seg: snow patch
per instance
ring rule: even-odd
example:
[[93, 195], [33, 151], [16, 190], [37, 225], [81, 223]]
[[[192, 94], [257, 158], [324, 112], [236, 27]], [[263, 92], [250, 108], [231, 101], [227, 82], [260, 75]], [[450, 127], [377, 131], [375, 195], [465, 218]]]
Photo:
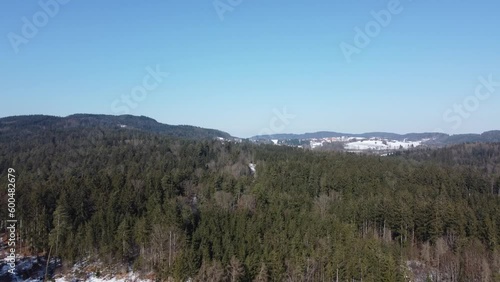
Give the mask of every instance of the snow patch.
[[249, 167], [252, 173], [256, 173], [256, 165], [257, 164], [251, 163], [250, 162]]
[[350, 142], [345, 145], [345, 149], [350, 150], [388, 150], [407, 149], [415, 147], [422, 145], [423, 140], [417, 141], [407, 141], [387, 140], [369, 139], [371, 140], [366, 140]]

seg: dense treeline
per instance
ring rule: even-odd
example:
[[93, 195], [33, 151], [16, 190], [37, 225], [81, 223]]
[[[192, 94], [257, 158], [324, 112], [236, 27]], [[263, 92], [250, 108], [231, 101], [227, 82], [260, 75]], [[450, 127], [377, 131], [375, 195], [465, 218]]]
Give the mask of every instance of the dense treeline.
[[0, 138], [10, 138], [11, 141], [21, 139], [31, 138], [40, 134], [48, 130], [73, 129], [84, 129], [88, 130], [94, 128], [111, 129], [124, 128], [170, 136], [173, 137], [191, 139], [209, 139], [219, 137], [229, 139], [233, 138], [228, 133], [213, 129], [209, 129], [186, 125], [171, 125], [159, 123], [155, 120], [151, 118], [143, 116], [122, 115], [118, 116], [106, 115], [84, 114], [76, 114], [65, 117], [61, 117], [42, 115], [34, 115], [16, 116], [0, 118]]
[[[7, 168], [12, 167], [17, 170], [17, 200], [22, 244], [31, 252], [59, 256], [68, 264], [88, 256], [114, 262], [130, 263], [138, 270], [155, 272], [162, 279], [185, 280], [189, 277], [203, 281], [404, 281], [413, 275], [407, 265], [418, 264], [428, 278], [437, 281], [500, 281], [500, 208], [498, 162], [500, 148], [499, 144], [458, 146], [435, 151], [413, 152], [390, 157], [363, 156], [344, 153], [315, 152], [288, 147], [201, 141], [180, 140], [133, 130], [69, 128], [47, 131], [27, 139], [14, 142], [0, 136], [0, 163], [1, 179], [6, 179]], [[3, 188], [0, 197], [5, 208], [7, 198]], [[255, 175], [248, 167], [251, 162], [257, 164]], [[0, 218], [6, 218], [6, 209], [0, 209]]]
[[396, 153], [401, 156], [404, 156], [408, 159], [431, 162], [441, 165], [464, 167], [468, 169], [478, 170], [485, 175], [500, 176], [500, 143], [492, 143], [488, 144], [480, 143], [467, 143], [444, 148], [440, 150], [434, 150], [430, 149], [401, 152]]

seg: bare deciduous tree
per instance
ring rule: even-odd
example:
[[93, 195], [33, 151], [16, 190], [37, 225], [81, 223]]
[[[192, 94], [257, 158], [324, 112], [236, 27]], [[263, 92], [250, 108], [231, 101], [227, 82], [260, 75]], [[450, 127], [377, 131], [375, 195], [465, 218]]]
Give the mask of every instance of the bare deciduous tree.
[[229, 264], [227, 267], [227, 273], [228, 279], [230, 282], [234, 282], [239, 281], [239, 280], [244, 274], [244, 268], [240, 261], [234, 256], [232, 256]]
[[459, 259], [456, 255], [451, 252], [447, 252], [441, 259], [442, 260], [441, 265], [440, 272], [451, 282], [458, 282], [459, 277], [460, 273], [460, 263]]
[[253, 282], [267, 282], [269, 279], [269, 275], [268, 270], [265, 264], [266, 263], [262, 263], [259, 271], [255, 278], [254, 278]]
[[199, 270], [198, 274], [195, 279], [195, 281], [204, 282], [217, 282], [224, 281], [224, 270], [220, 262], [216, 261], [211, 262], [213, 263], [206, 263], [205, 260]]

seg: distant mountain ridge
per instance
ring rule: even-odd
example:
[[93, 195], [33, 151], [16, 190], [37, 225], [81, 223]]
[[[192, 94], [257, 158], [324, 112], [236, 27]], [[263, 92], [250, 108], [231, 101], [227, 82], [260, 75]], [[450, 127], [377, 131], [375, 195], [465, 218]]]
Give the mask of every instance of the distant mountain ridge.
[[[151, 118], [144, 116], [122, 115], [118, 116], [93, 114], [76, 114], [65, 117], [61, 117], [46, 115], [23, 115], [0, 118], [0, 137], [6, 137], [14, 135], [18, 137], [32, 134], [36, 134], [44, 130], [53, 130], [100, 127], [136, 130], [182, 138], [197, 139], [215, 138], [234, 139], [229, 133], [214, 129], [210, 129], [187, 125], [176, 125], [162, 124]], [[376, 137], [385, 139], [403, 141], [416, 141], [426, 139], [430, 139], [424, 143], [431, 145], [444, 145], [477, 142], [491, 143], [494, 142], [500, 142], [500, 130], [493, 130], [478, 134], [462, 134], [452, 135], [434, 132], [399, 134], [387, 132], [370, 132], [358, 134], [344, 133], [327, 131], [299, 134], [286, 134], [260, 135], [249, 138], [251, 140], [268, 140], [275, 139], [279, 140], [296, 139], [316, 139], [345, 136], [350, 137], [367, 138]]]
[[433, 133], [429, 132], [423, 133], [416, 133], [400, 134], [385, 132], [372, 132], [357, 134], [322, 131], [312, 133], [296, 134], [285, 134], [263, 135], [259, 135], [249, 138], [252, 140], [268, 140], [275, 139], [279, 140], [294, 139], [316, 139], [347, 136], [350, 137], [369, 138], [374, 137], [400, 141], [404, 140], [411, 141], [415, 141], [425, 139], [430, 139], [429, 144], [455, 144], [473, 142], [484, 142], [489, 143], [496, 142], [500, 142], [500, 130], [491, 130], [493, 131], [488, 131], [481, 134], [463, 134], [451, 135], [443, 133]]
[[0, 136], [12, 134], [32, 134], [44, 130], [55, 130], [73, 128], [96, 127], [131, 129], [166, 135], [175, 137], [197, 139], [222, 137], [229, 140], [233, 137], [228, 133], [218, 130], [186, 125], [174, 125], [162, 124], [151, 118], [143, 116], [122, 115], [118, 116], [108, 115], [82, 114], [76, 114], [65, 117], [60, 117], [45, 115], [35, 115], [13, 116], [0, 118]]

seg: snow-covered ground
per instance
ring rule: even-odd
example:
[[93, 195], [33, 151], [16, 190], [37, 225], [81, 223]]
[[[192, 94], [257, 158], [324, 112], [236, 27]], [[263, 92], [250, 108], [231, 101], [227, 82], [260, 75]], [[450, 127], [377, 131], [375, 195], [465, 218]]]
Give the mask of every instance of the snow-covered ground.
[[407, 141], [385, 140], [379, 140], [372, 139], [368, 140], [350, 142], [345, 144], [345, 149], [350, 151], [373, 150], [395, 150], [403, 148], [404, 149], [420, 146], [424, 140], [416, 141]]
[[[140, 279], [138, 274], [132, 272], [125, 275], [101, 277], [96, 277], [95, 274], [89, 274], [85, 280], [83, 281], [96, 282], [131, 282], [129, 281], [138, 282], [151, 282], [154, 280], [144, 279]], [[76, 280], [73, 278], [69, 278], [63, 277], [61, 278], [56, 278], [55, 281], [58, 282], [71, 282]]]
[[256, 173], [256, 165], [257, 164], [251, 163], [250, 162], [249, 167], [252, 173]]
[[54, 279], [58, 282], [86, 281], [93, 282], [151, 282], [155, 280], [143, 278], [137, 273], [133, 272], [132, 268], [118, 265], [105, 265], [99, 259], [95, 260], [88, 258], [75, 264], [69, 272], [55, 275]]
[[[47, 264], [45, 258], [41, 257], [21, 257], [16, 260], [15, 269], [15, 275], [11, 275], [8, 271], [10, 267], [5, 263], [4, 259], [0, 259], [0, 281], [42, 281], [45, 275], [45, 271]], [[55, 259], [51, 259], [49, 265], [49, 274], [59, 265], [60, 265], [60, 261]]]
[[370, 150], [373, 151], [387, 151], [403, 149], [408, 149], [420, 146], [431, 139], [423, 139], [415, 141], [401, 140], [403, 141], [395, 140], [391, 140], [378, 137], [365, 138], [357, 137], [344, 137], [340, 138], [322, 138], [308, 139], [310, 148], [313, 149], [324, 146], [328, 144], [337, 143], [343, 145], [345, 150], [352, 152], [357, 152]]
[[323, 142], [311, 141], [310, 140], [310, 145], [312, 149], [323, 146]]
[[[100, 262], [91, 262], [84, 260], [74, 265], [69, 272], [56, 274], [53, 278], [58, 282], [88, 281], [93, 282], [151, 282], [155, 280], [143, 278], [138, 274], [134, 272], [129, 268], [121, 266], [105, 266]], [[45, 275], [46, 261], [44, 257], [23, 257], [16, 260], [15, 276], [8, 273], [9, 267], [2, 259], [0, 262], [0, 281], [25, 281], [34, 282], [43, 281]], [[49, 277], [62, 266], [60, 261], [52, 258], [49, 264]], [[99, 269], [101, 273], [99, 276], [95, 271]], [[146, 278], [154, 278], [154, 275], [150, 275]]]

